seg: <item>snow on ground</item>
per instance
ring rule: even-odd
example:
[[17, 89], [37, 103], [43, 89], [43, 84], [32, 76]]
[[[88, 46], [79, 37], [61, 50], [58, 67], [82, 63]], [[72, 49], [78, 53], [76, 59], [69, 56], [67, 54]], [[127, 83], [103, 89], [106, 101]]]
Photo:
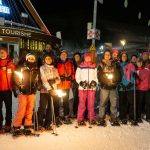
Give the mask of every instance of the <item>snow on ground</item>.
[[[58, 136], [54, 136], [51, 132], [45, 132], [41, 133], [39, 137], [28, 137], [22, 136], [17, 138], [13, 138], [10, 134], [6, 135], [0, 135], [0, 150], [55, 150], [150, 150], [150, 124], [144, 121], [144, 123], [139, 125], [138, 127], [135, 127], [128, 125], [127, 126], [123, 125], [119, 127], [113, 127], [108, 123], [108, 127], [101, 127], [95, 126], [91, 129], [87, 127], [89, 126], [81, 127], [76, 129], [75, 127], [76, 121], [71, 125], [64, 125], [57, 129], [59, 135]], [[16, 108], [17, 104], [16, 105], [17, 100], [13, 98], [13, 107], [15, 107]], [[13, 115], [16, 111], [16, 109], [14, 109], [13, 110]]]

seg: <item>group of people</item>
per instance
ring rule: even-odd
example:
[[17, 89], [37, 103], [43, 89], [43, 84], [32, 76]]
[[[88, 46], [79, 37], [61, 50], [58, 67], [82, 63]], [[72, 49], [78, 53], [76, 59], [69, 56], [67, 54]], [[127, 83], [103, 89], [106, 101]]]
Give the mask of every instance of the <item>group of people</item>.
[[[0, 133], [8, 132], [12, 129], [14, 134], [20, 134], [22, 125], [24, 128], [24, 132], [28, 134], [33, 131], [33, 115], [35, 99], [35, 95], [38, 90], [40, 91], [40, 96], [39, 107], [37, 113], [37, 118], [38, 126], [35, 126], [37, 130], [52, 130], [52, 105], [54, 105], [54, 110], [56, 118], [56, 125], [59, 126], [63, 124], [72, 124], [72, 117], [77, 118], [77, 122], [79, 126], [86, 125], [86, 119], [92, 125], [106, 126], [107, 124], [105, 118], [108, 111], [110, 116], [109, 120], [112, 126], [116, 126], [122, 124], [127, 124], [128, 121], [132, 122], [133, 121], [142, 122], [142, 114], [145, 113], [146, 117], [146, 121], [150, 122], [150, 67], [149, 52], [144, 52], [142, 56], [138, 57], [134, 54], [129, 61], [128, 54], [124, 51], [119, 52], [117, 49], [109, 50], [105, 50], [101, 61], [98, 65], [92, 61], [92, 53], [88, 52], [84, 53], [83, 61], [80, 53], [75, 53], [72, 60], [68, 59], [68, 50], [61, 50], [58, 59], [56, 56], [50, 44], [48, 44], [40, 57], [38, 57], [32, 53], [27, 53], [25, 57], [18, 64], [14, 64], [8, 53], [7, 48], [0, 48]], [[18, 108], [16, 114], [12, 121], [12, 91], [14, 96], [18, 98]], [[96, 93], [98, 89], [100, 93], [99, 102], [99, 111], [97, 115], [95, 112], [95, 101], [97, 96]], [[134, 88], [136, 91], [136, 119], [134, 116]], [[66, 95], [61, 98], [55, 93], [58, 89], [63, 91]], [[5, 103], [6, 111], [6, 116], [4, 120], [2, 110], [3, 102]], [[73, 101], [69, 100], [69, 96], [70, 88], [73, 92]], [[5, 124], [3, 125], [5, 119]]]

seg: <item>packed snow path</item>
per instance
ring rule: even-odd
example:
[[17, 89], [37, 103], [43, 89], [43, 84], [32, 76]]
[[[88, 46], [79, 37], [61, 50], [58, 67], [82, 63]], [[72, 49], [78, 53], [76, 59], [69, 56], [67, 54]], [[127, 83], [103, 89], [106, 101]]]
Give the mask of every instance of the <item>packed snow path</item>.
[[[112, 127], [107, 121], [108, 125], [107, 127], [102, 127], [94, 126], [92, 129], [88, 128], [88, 125], [84, 127], [75, 128], [76, 122], [75, 122], [71, 125], [64, 125], [57, 129], [59, 135], [58, 136], [54, 136], [51, 132], [45, 132], [41, 133], [39, 137], [28, 137], [22, 136], [17, 138], [13, 138], [10, 134], [6, 135], [0, 135], [0, 150], [150, 150], [150, 124], [145, 121], [144, 122], [144, 123], [134, 127], [129, 125], [123, 125], [119, 127]], [[15, 114], [17, 105], [17, 100], [13, 98], [13, 115]]]
[[87, 126], [83, 127], [75, 128], [75, 123], [71, 125], [64, 125], [61, 127], [57, 129], [59, 135], [58, 136], [54, 136], [51, 132], [45, 132], [41, 133], [39, 137], [27, 137], [23, 136], [15, 138], [13, 138], [10, 134], [6, 135], [0, 135], [0, 150], [45, 150], [43, 149], [50, 150], [150, 150], [150, 124], [145, 122], [144, 123], [139, 125], [139, 127], [133, 127], [129, 125], [125, 126], [115, 127], [110, 126], [110, 124], [106, 127], [99, 127], [95, 126], [91, 129]]

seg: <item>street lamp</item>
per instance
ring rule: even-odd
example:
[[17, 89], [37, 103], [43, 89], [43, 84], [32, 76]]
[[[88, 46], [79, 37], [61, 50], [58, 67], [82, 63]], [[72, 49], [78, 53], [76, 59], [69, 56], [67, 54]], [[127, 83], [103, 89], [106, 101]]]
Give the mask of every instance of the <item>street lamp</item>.
[[126, 40], [120, 40], [121, 45], [122, 43], [123, 49], [124, 51], [124, 47], [126, 43]]

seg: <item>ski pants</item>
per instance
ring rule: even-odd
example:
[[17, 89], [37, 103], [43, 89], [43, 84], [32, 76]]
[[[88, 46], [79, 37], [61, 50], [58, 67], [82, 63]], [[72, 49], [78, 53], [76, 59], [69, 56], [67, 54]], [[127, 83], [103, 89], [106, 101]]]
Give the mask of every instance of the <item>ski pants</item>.
[[141, 118], [142, 110], [142, 108], [143, 100], [145, 105], [144, 106], [146, 115], [146, 119], [150, 119], [150, 90], [146, 91], [137, 90], [136, 92], [137, 104], [137, 117], [140, 118]]
[[32, 117], [33, 113], [34, 105], [35, 94], [29, 95], [19, 94], [18, 97], [18, 110], [15, 117], [13, 121], [13, 126], [16, 127], [20, 127], [22, 124], [23, 119], [25, 119], [24, 122], [24, 126], [32, 126]]
[[106, 90], [108, 89], [101, 89], [100, 92], [100, 100], [99, 113], [99, 117], [100, 119], [104, 119], [105, 115], [106, 104], [108, 103], [108, 100], [110, 100], [110, 106], [111, 116], [112, 118], [116, 118], [117, 116], [117, 98], [118, 98], [116, 89]]
[[86, 108], [86, 98], [87, 100], [88, 116], [88, 119], [92, 119], [91, 120], [95, 119], [94, 105], [95, 97], [95, 92], [97, 91], [93, 90], [79, 90], [79, 102], [78, 109], [77, 118], [78, 120], [82, 120], [84, 119], [84, 115]]
[[2, 111], [3, 103], [4, 101], [6, 109], [5, 126], [11, 126], [12, 118], [12, 92], [10, 91], [0, 91], [0, 128], [2, 128], [3, 122], [3, 118], [4, 120]]
[[119, 91], [119, 113], [120, 119], [127, 119], [127, 115], [129, 114], [129, 119], [133, 120], [134, 118], [134, 91]]

